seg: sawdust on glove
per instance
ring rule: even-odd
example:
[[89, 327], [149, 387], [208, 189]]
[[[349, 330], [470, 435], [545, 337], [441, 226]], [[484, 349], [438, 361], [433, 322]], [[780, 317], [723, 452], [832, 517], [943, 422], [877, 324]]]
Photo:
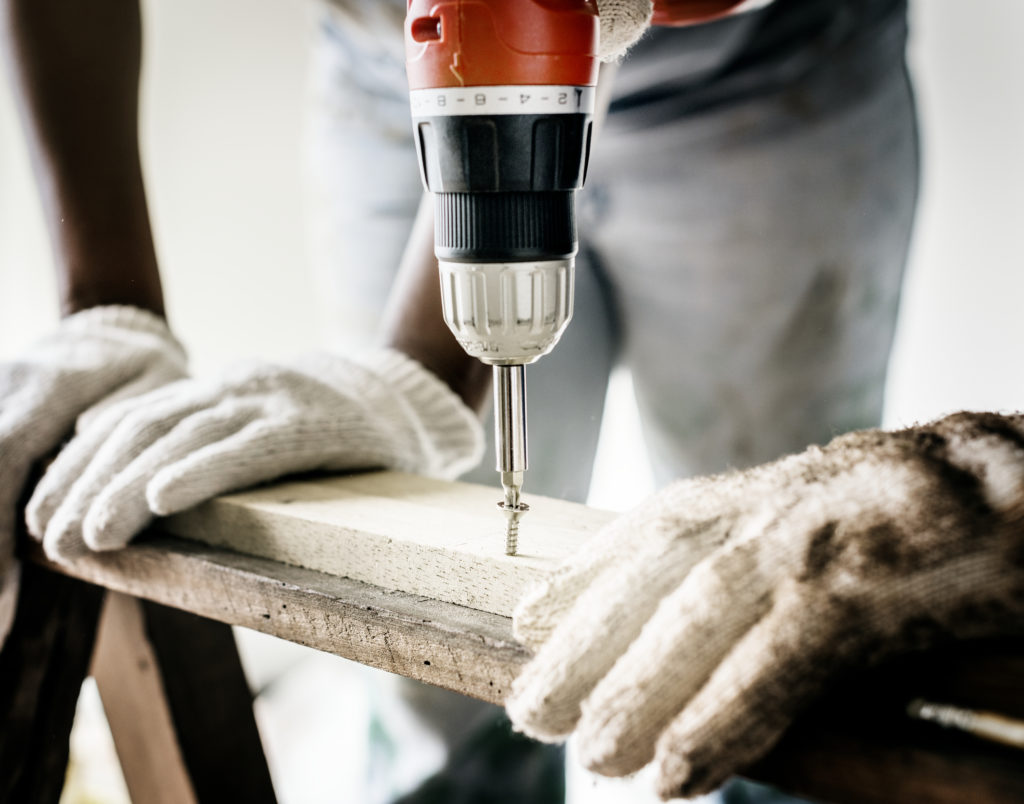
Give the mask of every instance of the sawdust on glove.
[[600, 26], [599, 57], [602, 61], [611, 62], [620, 60], [632, 45], [638, 41], [649, 27], [653, 12], [653, 0], [597, 0]]

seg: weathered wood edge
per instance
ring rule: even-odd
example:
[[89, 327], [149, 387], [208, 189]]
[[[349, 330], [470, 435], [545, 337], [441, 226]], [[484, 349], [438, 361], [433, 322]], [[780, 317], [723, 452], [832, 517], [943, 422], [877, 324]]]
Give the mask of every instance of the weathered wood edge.
[[152, 533], [122, 551], [84, 555], [67, 566], [48, 561], [37, 546], [28, 553], [32, 561], [64, 575], [232, 625], [245, 627], [500, 705], [529, 653], [511, 637], [511, 619], [402, 592], [392, 592], [355, 581]]

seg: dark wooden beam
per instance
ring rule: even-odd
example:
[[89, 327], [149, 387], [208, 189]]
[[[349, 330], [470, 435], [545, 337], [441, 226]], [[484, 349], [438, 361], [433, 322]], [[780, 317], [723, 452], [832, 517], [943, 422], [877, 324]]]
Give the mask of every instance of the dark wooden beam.
[[43, 804], [59, 802], [67, 767], [70, 734], [82, 681], [87, 676], [104, 589], [27, 563], [23, 568], [15, 619], [0, 656], [0, 802]]
[[141, 604], [146, 635], [155, 655], [182, 756], [198, 800], [201, 804], [234, 801], [250, 804], [274, 804], [276, 798], [253, 712], [253, 703], [230, 626], [148, 601]]
[[915, 697], [1024, 719], [1024, 641], [1010, 640], [967, 643], [903, 657], [844, 681], [801, 718], [769, 755], [747, 772], [751, 778], [770, 783], [795, 794], [839, 804], [893, 804], [897, 802], [928, 802], [932, 804], [999, 804], [1024, 800], [1024, 751], [907, 717], [907, 706]]

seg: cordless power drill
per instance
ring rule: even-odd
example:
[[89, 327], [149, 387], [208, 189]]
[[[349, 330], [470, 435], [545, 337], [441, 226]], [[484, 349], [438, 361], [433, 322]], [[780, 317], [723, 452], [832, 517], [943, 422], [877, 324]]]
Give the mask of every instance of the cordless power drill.
[[[577, 251], [575, 192], [583, 186], [589, 157], [598, 69], [599, 20], [596, 0], [408, 0], [405, 28], [406, 62], [415, 139], [424, 186], [434, 195], [435, 253], [439, 262], [444, 320], [467, 353], [494, 367], [495, 444], [504, 497], [498, 504], [506, 515], [506, 554], [516, 554], [520, 516], [529, 508], [521, 499], [527, 456], [525, 367], [553, 349], [573, 314], [574, 257]], [[738, 4], [735, 0], [663, 0], [654, 4], [656, 24], [683, 24], [717, 15]]]
[[499, 504], [506, 516], [506, 553], [516, 553], [520, 516], [529, 508], [520, 497], [527, 463], [525, 367], [553, 349], [572, 316], [574, 257], [578, 251], [573, 196], [583, 183], [588, 159], [597, 72], [598, 17], [595, 0], [409, 0], [405, 29], [407, 65], [414, 130], [423, 182], [435, 199], [435, 251], [439, 264], [444, 320], [467, 353], [494, 367], [495, 442], [504, 498]]

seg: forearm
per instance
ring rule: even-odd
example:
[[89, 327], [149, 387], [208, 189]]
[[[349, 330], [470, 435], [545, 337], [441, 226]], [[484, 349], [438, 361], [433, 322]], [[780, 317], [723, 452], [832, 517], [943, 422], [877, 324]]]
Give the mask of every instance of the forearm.
[[443, 380], [470, 407], [477, 411], [485, 403], [490, 387], [491, 369], [466, 353], [455, 339], [443, 319], [437, 264], [433, 251], [433, 215], [431, 198], [424, 196], [384, 316], [384, 334], [387, 345], [410, 356]]
[[138, 95], [141, 54], [141, 21], [137, 0], [95, 0], [89, 3], [69, 3], [58, 0], [3, 0], [3, 34], [10, 67], [54, 250], [62, 314], [66, 315], [98, 304], [129, 304], [164, 315], [164, 305], [145, 196], [137, 137]]

